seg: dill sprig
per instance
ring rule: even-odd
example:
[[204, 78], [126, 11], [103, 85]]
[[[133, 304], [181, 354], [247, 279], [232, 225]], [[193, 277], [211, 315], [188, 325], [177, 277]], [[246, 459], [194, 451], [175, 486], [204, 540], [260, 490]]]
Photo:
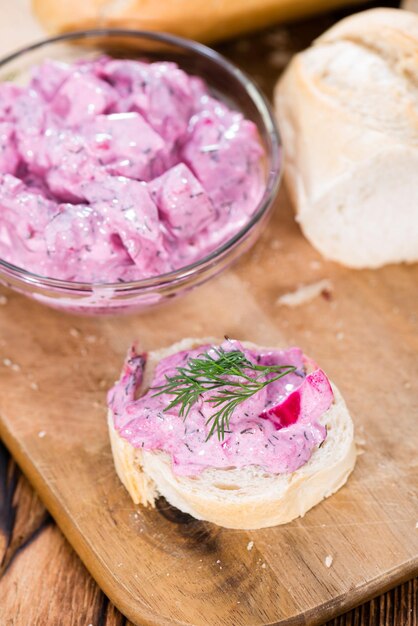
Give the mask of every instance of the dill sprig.
[[201, 354], [194, 358], [189, 358], [185, 366], [177, 368], [175, 375], [165, 375], [166, 380], [165, 384], [153, 388], [155, 392], [153, 396], [168, 394], [175, 396], [163, 411], [167, 411], [179, 405], [179, 414], [185, 421], [191, 409], [204, 393], [213, 392], [204, 397], [204, 401], [208, 403], [217, 409], [206, 421], [206, 425], [210, 427], [206, 441], [217, 431], [218, 440], [224, 440], [225, 433], [229, 431], [230, 419], [234, 411], [239, 405], [271, 383], [295, 371], [296, 367], [289, 365], [275, 365], [269, 366], [257, 365], [248, 360], [243, 352], [238, 349], [227, 351], [220, 347]]

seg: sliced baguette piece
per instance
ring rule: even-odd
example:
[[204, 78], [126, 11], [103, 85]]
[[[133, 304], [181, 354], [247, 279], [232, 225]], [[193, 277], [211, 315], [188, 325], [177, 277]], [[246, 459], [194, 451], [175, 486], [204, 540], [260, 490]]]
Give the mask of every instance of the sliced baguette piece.
[[[320, 420], [327, 428], [327, 436], [323, 444], [313, 452], [311, 459], [303, 466], [291, 474], [271, 474], [257, 466], [228, 469], [207, 469], [195, 477], [176, 476], [172, 470], [169, 455], [159, 451], [145, 451], [134, 447], [115, 430], [113, 412], [108, 413], [108, 425], [115, 466], [118, 475], [135, 503], [155, 507], [155, 501], [161, 494], [172, 505], [198, 519], [209, 521], [224, 527], [236, 529], [256, 529], [286, 523], [304, 514], [311, 508], [335, 492], [345, 483], [355, 464], [356, 457], [353, 424], [345, 403], [338, 389], [332, 384], [335, 402]], [[222, 342], [209, 338], [199, 339], [186, 339], [165, 349], [149, 353], [140, 395], [148, 389], [157, 361], [180, 351], [194, 348], [204, 344]], [[255, 347], [254, 344], [243, 342], [244, 347]]]
[[372, 9], [346, 18], [319, 37], [311, 47], [295, 56], [277, 85], [275, 92], [275, 106], [285, 152], [285, 174], [286, 184], [296, 209], [297, 219], [305, 235], [324, 257], [352, 268], [377, 268], [387, 263], [418, 262], [418, 78], [418, 15], [397, 9]]

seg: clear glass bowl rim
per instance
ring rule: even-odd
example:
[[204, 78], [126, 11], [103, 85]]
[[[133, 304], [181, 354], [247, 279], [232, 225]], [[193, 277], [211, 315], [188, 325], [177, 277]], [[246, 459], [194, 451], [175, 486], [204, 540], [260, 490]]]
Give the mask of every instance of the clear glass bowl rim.
[[232, 237], [209, 254], [193, 263], [171, 272], [136, 281], [108, 283], [96, 283], [69, 281], [39, 275], [0, 259], [0, 270], [6, 270], [5, 274], [21, 279], [25, 282], [68, 291], [90, 291], [94, 289], [109, 290], [116, 292], [147, 290], [181, 282], [194, 274], [198, 275], [223, 256], [246, 236], [263, 217], [276, 196], [279, 186], [282, 172], [280, 154], [281, 143], [278, 129], [269, 103], [255, 83], [250, 77], [222, 55], [211, 48], [195, 41], [162, 32], [132, 29], [102, 28], [70, 32], [42, 39], [34, 43], [19, 49], [0, 59], [0, 68], [26, 54], [51, 44], [81, 39], [100, 37], [130, 37], [155, 41], [179, 47], [206, 58], [220, 65], [235, 78], [255, 105], [260, 115], [270, 142], [270, 168], [268, 172], [264, 194], [250, 220]]

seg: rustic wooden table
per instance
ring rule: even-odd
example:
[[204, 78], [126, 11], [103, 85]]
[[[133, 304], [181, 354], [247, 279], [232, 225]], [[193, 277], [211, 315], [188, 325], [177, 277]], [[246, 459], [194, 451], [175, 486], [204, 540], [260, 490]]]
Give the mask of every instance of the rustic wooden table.
[[[111, 604], [95, 583], [68, 544], [37, 496], [0, 442], [0, 626], [42, 626], [46, 625], [75, 626], [118, 626], [129, 623]], [[219, 46], [222, 52], [237, 62], [253, 76], [269, 96], [277, 76], [294, 52], [307, 46], [314, 37], [343, 15], [342, 11], [290, 26], [274, 28], [267, 32]], [[418, 581], [410, 581], [358, 608], [328, 623], [328, 626], [417, 626]], [[42, 33], [29, 16], [27, 0], [0, 0], [1, 17], [7, 16], [1, 27], [1, 51], [6, 51], [37, 37]]]

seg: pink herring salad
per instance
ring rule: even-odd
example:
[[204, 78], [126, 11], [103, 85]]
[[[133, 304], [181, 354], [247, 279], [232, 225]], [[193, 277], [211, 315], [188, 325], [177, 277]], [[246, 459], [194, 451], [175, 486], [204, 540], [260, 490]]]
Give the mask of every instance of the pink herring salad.
[[264, 190], [263, 152], [255, 125], [211, 95], [203, 81], [184, 72], [173, 63], [151, 63], [102, 58], [80, 61], [72, 65], [48, 61], [34, 69], [29, 86], [22, 87], [9, 83], [0, 83], [0, 258], [37, 274], [71, 281], [103, 283], [137, 280], [173, 271], [200, 259], [230, 238], [246, 224], [255, 210]]
[[[133, 348], [129, 354], [120, 380], [109, 393], [108, 402], [113, 415], [114, 425], [119, 434], [134, 446], [146, 450], [160, 450], [171, 456], [173, 472], [179, 475], [189, 476], [198, 474], [208, 468], [225, 468], [257, 465], [274, 474], [293, 472], [308, 461], [314, 449], [326, 439], [326, 428], [319, 420], [333, 403], [333, 393], [328, 379], [319, 368], [307, 374], [308, 360], [299, 348], [292, 348], [284, 351], [245, 349], [236, 341], [228, 341], [221, 345], [225, 350], [240, 349], [250, 362], [259, 365], [293, 365], [296, 370], [273, 382], [238, 406], [231, 417], [230, 428], [222, 442], [215, 435], [207, 439], [208, 430], [207, 421], [215, 409], [207, 402], [203, 394], [194, 405], [185, 419], [180, 416], [178, 406], [165, 410], [172, 399], [169, 394], [156, 395], [152, 388], [136, 400], [136, 392], [141, 385], [146, 356], [137, 354]], [[211, 346], [205, 345], [189, 351], [183, 351], [161, 360], [156, 367], [151, 385], [153, 389], [165, 383], [166, 376], [172, 376], [180, 366], [184, 367], [188, 360], [210, 350]]]

